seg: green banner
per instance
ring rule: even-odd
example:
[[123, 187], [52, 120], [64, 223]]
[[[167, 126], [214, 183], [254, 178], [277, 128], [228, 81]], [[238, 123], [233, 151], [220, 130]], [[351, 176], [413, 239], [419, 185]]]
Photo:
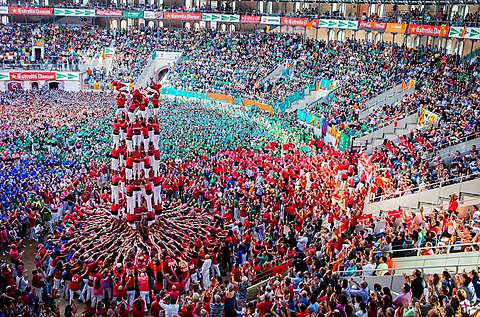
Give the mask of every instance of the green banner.
[[451, 26], [450, 29], [449, 33], [449, 37], [456, 38], [475, 39], [480, 39], [480, 28], [468, 27], [459, 27]]
[[87, 9], [67, 9], [55, 8], [54, 11], [54, 15], [57, 16], [67, 16], [86, 17], [95, 17], [95, 10]]
[[56, 72], [56, 80], [61, 80], [74, 81], [79, 80], [79, 74], [77, 73], [64, 73]]
[[202, 21], [213, 22], [231, 22], [235, 23], [236, 22], [240, 22], [240, 16], [238, 15], [234, 15], [214, 14], [204, 14], [206, 13], [202, 14]]
[[331, 19], [319, 19], [319, 22], [318, 27], [321, 28], [328, 28], [347, 29], [354, 30], [358, 29], [358, 21], [339, 20]]
[[140, 18], [140, 19], [144, 17], [144, 15], [143, 11], [127, 10], [123, 10], [123, 17], [131, 19], [136, 19]]
[[350, 145], [350, 136], [347, 134], [343, 132], [342, 131], [339, 139], [338, 148], [341, 152], [344, 152], [349, 149]]

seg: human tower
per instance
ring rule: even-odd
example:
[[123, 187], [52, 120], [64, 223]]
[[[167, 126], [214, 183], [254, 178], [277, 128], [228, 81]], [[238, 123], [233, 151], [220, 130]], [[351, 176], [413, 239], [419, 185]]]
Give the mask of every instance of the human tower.
[[[112, 124], [111, 177], [111, 202], [87, 214], [86, 218], [75, 226], [75, 234], [84, 247], [92, 252], [92, 258], [109, 257], [114, 250], [115, 261], [135, 257], [146, 252], [177, 258], [189, 258], [192, 254], [192, 241], [209, 241], [214, 245], [224, 237], [223, 221], [195, 206], [192, 202], [183, 200], [178, 197], [162, 193], [162, 184], [169, 183], [174, 176], [173, 167], [161, 161], [161, 153], [159, 149], [159, 139], [162, 133], [158, 115], [163, 102], [160, 98], [161, 85], [152, 81], [147, 89], [133, 89], [130, 93], [124, 84], [114, 81], [113, 85], [115, 90], [117, 107]], [[195, 165], [195, 161], [185, 163]]]

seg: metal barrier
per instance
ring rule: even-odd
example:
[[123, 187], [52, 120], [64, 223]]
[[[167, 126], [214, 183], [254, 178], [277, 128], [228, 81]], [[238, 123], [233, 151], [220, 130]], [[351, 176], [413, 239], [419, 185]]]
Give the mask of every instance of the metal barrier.
[[399, 194], [394, 197], [387, 195], [376, 197], [374, 202], [367, 201], [365, 204], [364, 211], [365, 214], [372, 214], [375, 216], [379, 215], [381, 211], [397, 210], [405, 207], [412, 208], [419, 208], [422, 203], [437, 205], [441, 203], [441, 198], [448, 198], [451, 193], [464, 193], [479, 194], [480, 182], [480, 175], [477, 175], [473, 180], [471, 176], [459, 177], [457, 183], [449, 184], [452, 180], [433, 183], [427, 186], [428, 190], [422, 190], [422, 188], [414, 188], [410, 190], [411, 194]]
[[[372, 276], [368, 275], [366, 276], [361, 273], [365, 272], [361, 270], [354, 271], [339, 271], [335, 272], [343, 279], [350, 278], [358, 282], [363, 280], [367, 282], [371, 288], [376, 282], [384, 287], [389, 287], [393, 292], [397, 293], [401, 293], [401, 288], [405, 282], [405, 278], [402, 274], [398, 274], [378, 276]], [[420, 270], [423, 274], [440, 273], [445, 270], [449, 271], [451, 273], [458, 273], [464, 270], [467, 271], [473, 266], [470, 264], [459, 264], [454, 266], [430, 266], [427, 271], [423, 268], [414, 266], [411, 266], [404, 268], [405, 273], [409, 275], [416, 269]], [[353, 272], [361, 274], [353, 277], [345, 276], [346, 273], [351, 273]], [[369, 272], [384, 271], [384, 269], [375, 269], [373, 270], [369, 270]], [[476, 267], [474, 268], [478, 267], [478, 262]]]
[[[276, 278], [277, 277], [273, 275], [275, 271], [273, 268], [268, 270], [261, 272], [257, 276], [257, 280], [255, 284], [248, 287], [247, 291], [248, 293], [248, 297], [247, 302], [252, 300], [255, 299], [258, 288], [262, 287], [268, 284], [269, 281]], [[288, 272], [289, 268], [288, 263], [290, 261], [286, 261], [275, 267], [285, 266], [285, 271], [280, 274], [284, 275]]]

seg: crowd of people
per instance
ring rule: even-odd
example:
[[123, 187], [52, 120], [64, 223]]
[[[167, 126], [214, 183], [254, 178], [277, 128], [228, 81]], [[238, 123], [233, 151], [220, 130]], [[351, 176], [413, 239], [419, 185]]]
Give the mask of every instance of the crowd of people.
[[[391, 193], [401, 196], [440, 180], [477, 177], [480, 157], [475, 146], [465, 157], [455, 153], [447, 167], [435, 150], [471, 138], [479, 138], [477, 64], [459, 65], [455, 56], [446, 56], [436, 51], [348, 40], [343, 43], [307, 40], [297, 35], [233, 33], [228, 39], [219, 31], [133, 29], [113, 34], [92, 30], [93, 49], [86, 38], [78, 42], [58, 39], [56, 49], [84, 51], [100, 49], [102, 41], [116, 41], [118, 68], [112, 73], [115, 92], [70, 92], [46, 89], [0, 93], [0, 209], [2, 216], [0, 227], [1, 252], [7, 261], [1, 263], [0, 288], [0, 313], [6, 316], [110, 316], [160, 316], [161, 310], [166, 317], [302, 316], [361, 317], [458, 317], [475, 313], [480, 293], [479, 273], [475, 270], [457, 275], [447, 271], [431, 276], [414, 271], [396, 296], [390, 288], [349, 280], [358, 276], [381, 276], [395, 274], [395, 258], [416, 255], [403, 249], [420, 248], [422, 257], [445, 252], [454, 244], [463, 252], [479, 252], [480, 214], [477, 205], [460, 215], [458, 194], [452, 193], [448, 208], [436, 208], [433, 212], [397, 210], [381, 218], [362, 214], [367, 196]], [[152, 81], [148, 87], [130, 89], [127, 84], [136, 77], [154, 49], [184, 52], [182, 59], [167, 75], [174, 88], [230, 93], [270, 100], [284, 97], [319, 77], [340, 80], [345, 86], [314, 111], [345, 130], [361, 131], [364, 124], [369, 130], [423, 108], [439, 115], [439, 129], [412, 132], [375, 150], [369, 159], [377, 168], [373, 183], [359, 165], [359, 153], [350, 150], [343, 153], [299, 125], [292, 114], [269, 114], [224, 103], [162, 98], [160, 85]], [[363, 123], [358, 118], [365, 102], [392, 86], [398, 78], [414, 78], [421, 89], [390, 107], [375, 109]], [[262, 86], [265, 77], [288, 58], [297, 60], [295, 67], [278, 82]], [[266, 278], [270, 278], [253, 302], [249, 295], [249, 287]], [[54, 37], [75, 37], [76, 32], [67, 28], [52, 32]]]
[[[0, 286], [5, 292], [2, 310], [35, 315], [42, 313], [60, 315], [56, 297], [66, 298], [65, 315], [70, 315], [81, 300], [84, 315], [128, 314], [131, 310], [137, 317], [149, 310], [156, 316], [161, 309], [172, 316], [187, 314], [202, 316], [215, 313], [254, 315], [255, 308], [247, 300], [246, 287], [265, 277], [285, 272], [290, 265], [294, 267], [291, 277], [265, 288], [266, 293], [274, 291], [282, 295], [270, 313], [280, 315], [286, 306], [290, 314], [307, 313], [301, 304], [311, 285], [320, 286], [309, 291], [319, 299], [327, 297], [330, 301], [316, 312], [327, 313], [331, 301], [338, 300], [329, 293], [341, 293], [341, 275], [353, 276], [356, 269], [378, 267], [377, 275], [387, 274], [392, 267], [384, 268], [383, 263], [392, 263], [390, 251], [404, 245], [441, 247], [438, 243], [477, 241], [480, 219], [477, 210], [455, 227], [455, 208], [419, 218], [409, 213], [402, 213], [403, 230], [390, 218], [382, 235], [374, 235], [374, 220], [365, 221], [364, 230], [356, 234], [354, 228], [359, 224], [367, 187], [361, 182], [352, 181], [357, 173], [357, 156], [353, 153], [346, 155], [307, 134], [288, 118], [265, 117], [257, 112], [243, 112], [231, 106], [198, 103], [186, 100], [165, 101], [160, 107], [151, 109], [152, 116], [163, 123], [160, 130], [158, 147], [163, 163], [160, 169], [161, 207], [156, 222], [147, 227], [134, 228], [115, 221], [110, 214], [116, 198], [110, 188], [109, 175], [116, 175], [108, 167], [107, 151], [115, 136], [108, 134], [112, 113], [125, 117], [125, 112], [113, 109], [114, 95], [108, 94], [41, 91], [36, 93], [3, 93], [0, 99], [7, 105], [2, 120], [2, 211], [4, 218], [3, 252], [9, 252], [10, 264], [4, 264]], [[22, 260], [24, 246], [30, 238], [39, 243], [34, 253], [35, 270], [29, 275]], [[262, 313], [270, 300], [261, 291], [257, 314]], [[343, 181], [343, 170], [348, 176], [348, 188], [339, 189], [337, 184]], [[288, 289], [295, 287], [293, 295], [281, 290], [280, 285]], [[313, 267], [302, 262], [306, 254]]]
[[[7, 66], [18, 66], [26, 64], [44, 64], [43, 69], [49, 69], [54, 67], [54, 70], [74, 70], [87, 59], [92, 59], [96, 57], [100, 57], [102, 50], [105, 46], [109, 46], [113, 38], [108, 30], [100, 30], [93, 26], [68, 26], [48, 24], [29, 24], [11, 23], [6, 25], [1, 24], [0, 33], [2, 40], [0, 51], [0, 62]], [[37, 57], [35, 61], [32, 60], [33, 55], [32, 48], [34, 46], [44, 47], [43, 56]]]

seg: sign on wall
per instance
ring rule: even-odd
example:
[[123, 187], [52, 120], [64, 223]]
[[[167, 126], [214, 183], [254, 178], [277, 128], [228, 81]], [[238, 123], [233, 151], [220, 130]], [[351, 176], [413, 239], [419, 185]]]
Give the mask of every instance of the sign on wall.
[[53, 14], [56, 16], [67, 16], [86, 17], [94, 17], [95, 15], [95, 10], [87, 9], [65, 9], [55, 8]]

